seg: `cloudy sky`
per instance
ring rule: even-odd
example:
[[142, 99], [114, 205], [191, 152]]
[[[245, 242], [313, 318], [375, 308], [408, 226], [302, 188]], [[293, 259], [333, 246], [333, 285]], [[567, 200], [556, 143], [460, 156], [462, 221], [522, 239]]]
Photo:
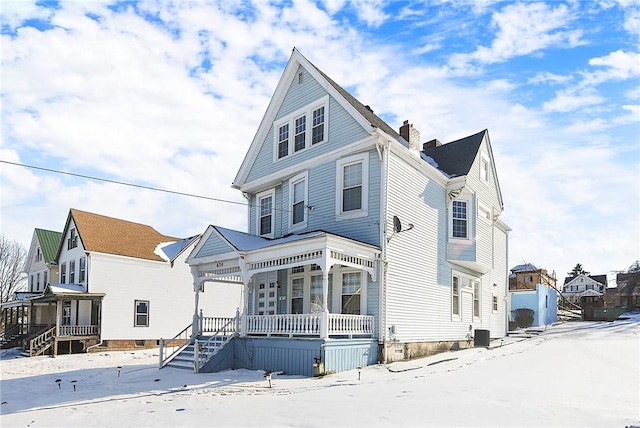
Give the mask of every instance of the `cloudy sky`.
[[[625, 269], [640, 256], [640, 6], [633, 0], [520, 2], [447, 0], [415, 1], [354, 0], [244, 1], [42, 2], [1, 0], [2, 60], [2, 143], [0, 147], [1, 233], [28, 246], [35, 227], [61, 231], [70, 207], [152, 225], [162, 233], [184, 237], [203, 232], [210, 223], [246, 231], [246, 211], [242, 195], [230, 187], [272, 95], [293, 47], [397, 129], [405, 119], [413, 123], [424, 141], [434, 138], [447, 142], [489, 129], [505, 204], [504, 221], [511, 226], [509, 266], [527, 262], [557, 273], [560, 281], [577, 262], [594, 275]], [[201, 196], [197, 199], [14, 165], [21, 164]]]

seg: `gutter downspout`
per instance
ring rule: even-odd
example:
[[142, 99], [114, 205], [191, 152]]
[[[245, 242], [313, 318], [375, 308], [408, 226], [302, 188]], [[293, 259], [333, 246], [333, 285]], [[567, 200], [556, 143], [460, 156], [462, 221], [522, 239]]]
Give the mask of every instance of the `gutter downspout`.
[[380, 319], [379, 324], [379, 333], [382, 338], [383, 350], [383, 364], [387, 363], [388, 352], [387, 347], [386, 302], [386, 293], [388, 264], [387, 255], [387, 240], [386, 236], [387, 228], [388, 197], [387, 186], [389, 170], [389, 156], [391, 142], [387, 139], [381, 151], [379, 142], [376, 146], [380, 158], [382, 171], [381, 178], [381, 196], [380, 225], [381, 261], [382, 268], [379, 293], [380, 297], [379, 308]]

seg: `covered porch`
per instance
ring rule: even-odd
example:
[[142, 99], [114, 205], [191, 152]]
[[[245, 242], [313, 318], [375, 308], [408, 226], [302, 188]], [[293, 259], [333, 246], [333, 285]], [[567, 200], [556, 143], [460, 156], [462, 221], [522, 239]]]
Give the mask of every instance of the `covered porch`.
[[101, 306], [104, 293], [85, 293], [83, 285], [69, 284], [50, 284], [45, 289], [43, 293], [25, 300], [23, 304], [26, 316], [23, 320], [26, 324], [27, 335], [22, 342], [23, 349], [30, 357], [46, 353], [57, 355], [62, 351], [68, 353], [84, 351], [87, 347], [99, 341], [101, 322]]
[[239, 309], [238, 333], [239, 337], [345, 339], [377, 337], [378, 305], [374, 297], [378, 295], [377, 275], [380, 251], [377, 247], [325, 232], [313, 232], [276, 239], [269, 239], [211, 225], [187, 261], [191, 267], [194, 280], [195, 301], [194, 324], [202, 314], [207, 315], [207, 308], [199, 308], [199, 294], [205, 291], [207, 282], [241, 283], [243, 307]]

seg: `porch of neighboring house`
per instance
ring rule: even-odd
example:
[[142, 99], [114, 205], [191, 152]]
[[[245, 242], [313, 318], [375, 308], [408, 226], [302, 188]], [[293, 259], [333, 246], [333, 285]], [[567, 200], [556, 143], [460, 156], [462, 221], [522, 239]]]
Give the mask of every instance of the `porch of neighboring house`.
[[[213, 372], [235, 368], [283, 372], [310, 376], [335, 371], [341, 371], [376, 363], [378, 359], [377, 318], [367, 313], [377, 313], [377, 308], [370, 308], [367, 301], [367, 286], [371, 283], [377, 287], [378, 248], [322, 232], [295, 245], [280, 245], [277, 241], [249, 251], [190, 261], [194, 275], [195, 307], [194, 323], [182, 332], [182, 340], [178, 337], [162, 343], [160, 347], [167, 345], [167, 352], [161, 351], [160, 368], [166, 364], [176, 355], [182, 354], [185, 368], [191, 368], [196, 372]], [[199, 294], [205, 291], [206, 283], [214, 281], [243, 284], [243, 309], [239, 309], [235, 318], [227, 319], [222, 329], [220, 319], [204, 317], [199, 305]], [[170, 343], [182, 343], [182, 348], [169, 351]]]
[[101, 304], [104, 293], [82, 293], [57, 290], [56, 287], [48, 287], [42, 294], [25, 300], [11, 307], [3, 308], [4, 318], [13, 322], [6, 324], [5, 335], [7, 331], [17, 331], [21, 333], [19, 341], [14, 341], [12, 345], [22, 347], [24, 356], [35, 356], [43, 354], [56, 355], [63, 353], [70, 353], [83, 352], [88, 347], [99, 342], [101, 326]]

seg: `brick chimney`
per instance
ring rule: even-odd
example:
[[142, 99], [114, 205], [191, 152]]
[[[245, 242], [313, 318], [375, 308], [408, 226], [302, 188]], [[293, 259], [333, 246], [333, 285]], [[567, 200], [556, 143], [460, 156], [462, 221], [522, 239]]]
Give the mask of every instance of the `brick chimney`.
[[442, 146], [442, 143], [437, 139], [433, 139], [423, 144], [423, 150], [428, 150], [426, 149], [434, 148]]
[[408, 120], [405, 120], [399, 130], [400, 136], [406, 140], [409, 144], [409, 148], [414, 154], [419, 155], [420, 151], [420, 134], [418, 130], [413, 127], [413, 124], [410, 124]]

